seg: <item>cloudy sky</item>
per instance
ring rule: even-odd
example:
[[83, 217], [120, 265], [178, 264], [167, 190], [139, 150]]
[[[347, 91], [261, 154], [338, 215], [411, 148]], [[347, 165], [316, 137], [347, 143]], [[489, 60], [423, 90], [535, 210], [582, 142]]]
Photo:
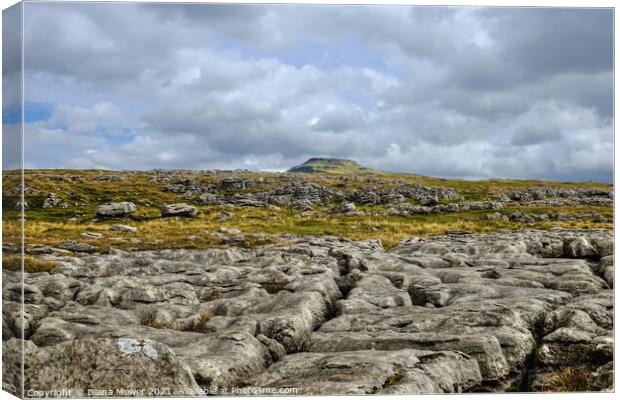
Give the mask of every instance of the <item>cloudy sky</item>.
[[[136, 169], [166, 168], [284, 170], [313, 156], [352, 158], [369, 167], [447, 177], [480, 178], [489, 177], [611, 181], [613, 172], [612, 45], [613, 14], [610, 9], [470, 8], [375, 6], [116, 4], [25, 4], [25, 54], [26, 70], [25, 123], [26, 167]], [[17, 121], [5, 101], [5, 129]]]

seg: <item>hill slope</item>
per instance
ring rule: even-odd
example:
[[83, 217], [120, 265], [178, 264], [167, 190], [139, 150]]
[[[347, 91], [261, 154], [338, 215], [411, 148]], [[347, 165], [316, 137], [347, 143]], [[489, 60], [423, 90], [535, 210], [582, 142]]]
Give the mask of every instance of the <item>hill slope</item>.
[[362, 166], [355, 160], [340, 159], [336, 158], [310, 158], [305, 162], [297, 166], [291, 168], [286, 172], [299, 173], [334, 173], [341, 174], [364, 173], [379, 173], [379, 171]]

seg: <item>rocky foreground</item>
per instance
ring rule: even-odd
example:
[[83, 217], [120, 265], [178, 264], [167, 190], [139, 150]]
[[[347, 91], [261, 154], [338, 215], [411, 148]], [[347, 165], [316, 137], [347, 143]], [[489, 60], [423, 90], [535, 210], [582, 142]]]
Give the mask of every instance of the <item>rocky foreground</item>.
[[[395, 394], [496, 391], [554, 391], [564, 371], [587, 371], [587, 390], [612, 390], [613, 364], [613, 235], [611, 231], [561, 231], [504, 232], [485, 235], [447, 235], [425, 240], [412, 238], [386, 252], [376, 240], [356, 242], [334, 237], [310, 237], [294, 241], [287, 246], [251, 249], [170, 250], [154, 252], [113, 252], [77, 257], [46, 255], [61, 265], [49, 273], [32, 273], [25, 276], [25, 320], [20, 317], [19, 306], [21, 290], [18, 273], [4, 271], [3, 316], [4, 380], [20, 388], [19, 353], [25, 347], [25, 388], [52, 396], [64, 388], [73, 396], [246, 394]], [[26, 340], [17, 339], [23, 326]]]

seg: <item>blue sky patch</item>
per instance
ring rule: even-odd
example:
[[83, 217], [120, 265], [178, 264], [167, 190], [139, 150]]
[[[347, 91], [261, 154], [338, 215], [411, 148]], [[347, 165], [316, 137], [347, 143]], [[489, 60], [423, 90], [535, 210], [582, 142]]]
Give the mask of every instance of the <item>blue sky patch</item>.
[[[26, 102], [24, 112], [24, 122], [27, 123], [45, 120], [49, 119], [51, 117], [54, 108], [52, 104], [46, 103], [30, 102]], [[3, 107], [3, 124], [19, 124], [21, 120], [21, 105], [16, 103]]]

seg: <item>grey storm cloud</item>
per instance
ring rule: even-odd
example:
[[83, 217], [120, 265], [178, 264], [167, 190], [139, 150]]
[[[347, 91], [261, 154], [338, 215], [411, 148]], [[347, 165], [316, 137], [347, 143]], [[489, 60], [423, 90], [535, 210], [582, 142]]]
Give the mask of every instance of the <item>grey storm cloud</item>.
[[143, 168], [240, 168], [283, 170], [312, 156], [351, 157], [371, 167], [441, 176], [473, 178], [492, 177], [611, 180], [613, 172], [613, 13], [611, 9], [507, 8], [374, 6], [142, 4], [138, 3], [26, 3], [25, 14], [26, 102], [51, 104], [50, 117], [26, 123], [26, 153], [29, 166], [126, 169]]
[[562, 133], [557, 129], [543, 130], [537, 127], [531, 127], [529, 128], [522, 128], [514, 134], [510, 143], [517, 146], [528, 146], [551, 142], [556, 142], [562, 139]]

